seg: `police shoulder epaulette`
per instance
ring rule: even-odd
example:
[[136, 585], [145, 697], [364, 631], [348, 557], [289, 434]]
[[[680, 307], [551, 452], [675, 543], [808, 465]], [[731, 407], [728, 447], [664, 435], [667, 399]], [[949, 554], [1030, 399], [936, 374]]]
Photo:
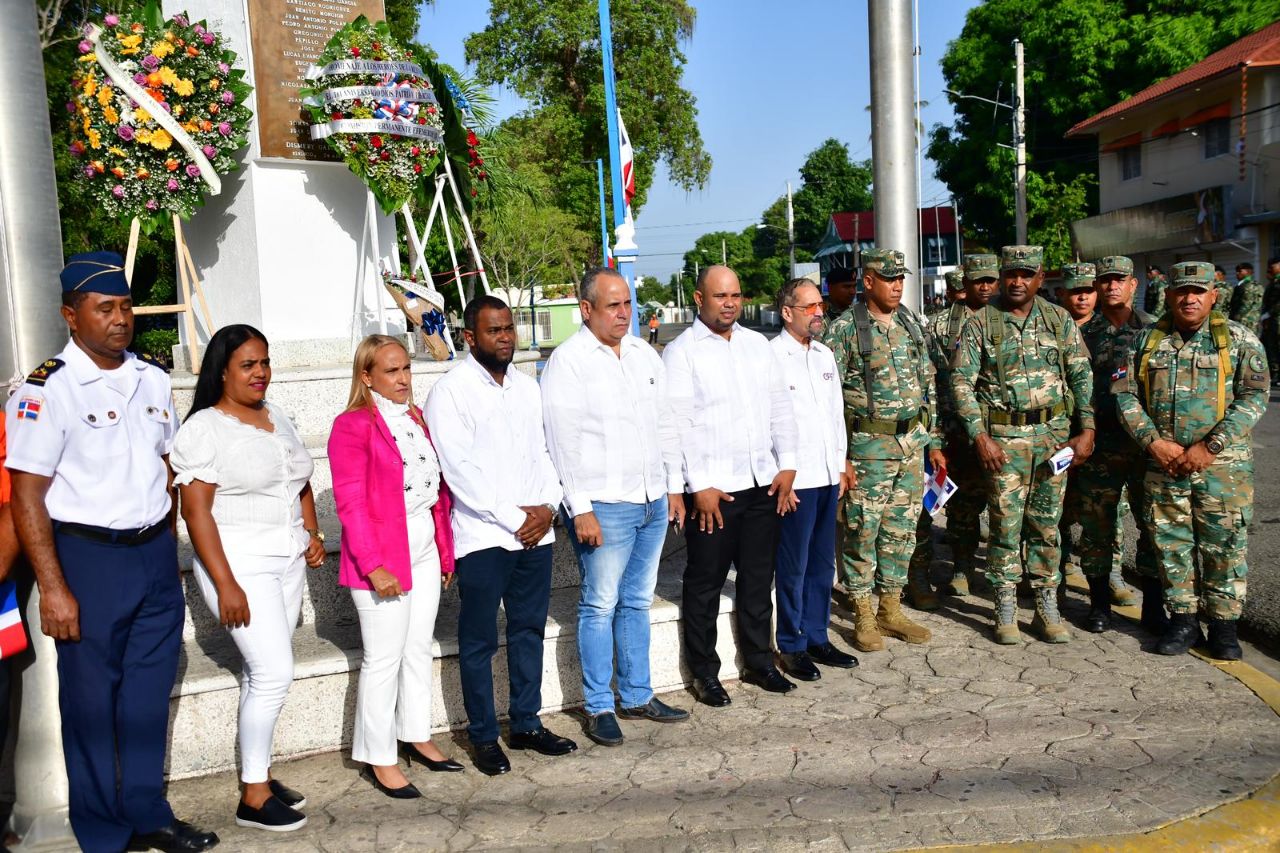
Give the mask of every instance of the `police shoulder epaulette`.
[[169, 369], [166, 365], [152, 355], [144, 353], [137, 353], [136, 357], [143, 362], [149, 365], [168, 373]]
[[26, 379], [27, 384], [38, 386], [44, 386], [49, 376], [61, 369], [66, 364], [62, 359], [52, 358], [45, 361], [30, 373]]

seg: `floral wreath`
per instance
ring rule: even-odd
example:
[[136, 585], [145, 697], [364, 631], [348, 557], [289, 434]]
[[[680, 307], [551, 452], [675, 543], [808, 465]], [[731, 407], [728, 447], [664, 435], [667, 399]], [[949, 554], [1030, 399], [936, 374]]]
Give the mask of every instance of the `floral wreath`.
[[443, 120], [430, 80], [414, 59], [413, 51], [397, 44], [384, 20], [374, 23], [361, 16], [337, 31], [306, 76], [314, 86], [302, 91], [303, 102], [312, 116], [311, 138], [324, 140], [371, 190], [384, 213], [393, 213], [421, 190], [422, 179], [435, 169], [443, 139]]
[[220, 177], [237, 169], [236, 155], [246, 144], [252, 113], [245, 101], [252, 90], [243, 80], [244, 70], [231, 68], [237, 57], [217, 34], [179, 14], [165, 22], [155, 0], [144, 7], [105, 16], [101, 25], [86, 25], [67, 109], [78, 117], [71, 124], [70, 154], [84, 163], [79, 172], [80, 186], [109, 216], [138, 219], [148, 234], [173, 213], [188, 219], [208, 194], [217, 195], [221, 188]]

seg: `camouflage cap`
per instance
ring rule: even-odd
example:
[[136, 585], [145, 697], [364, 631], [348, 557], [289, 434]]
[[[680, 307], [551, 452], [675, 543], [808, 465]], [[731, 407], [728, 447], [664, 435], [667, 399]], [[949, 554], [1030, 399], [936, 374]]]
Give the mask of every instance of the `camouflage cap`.
[[1063, 266], [1063, 279], [1062, 288], [1068, 290], [1092, 287], [1096, 276], [1096, 269], [1093, 263], [1070, 263]]
[[946, 288], [950, 292], [957, 293], [964, 290], [965, 287], [963, 273], [961, 270], [952, 270], [945, 273]]
[[999, 258], [993, 254], [971, 254], [964, 257], [964, 272], [966, 280], [971, 281], [990, 278], [994, 279], [999, 277]]
[[1124, 256], [1107, 256], [1098, 260], [1096, 264], [1096, 273], [1099, 278], [1109, 275], [1121, 275], [1127, 277], [1134, 275], [1134, 265], [1131, 258]]
[[1001, 247], [1000, 271], [1020, 269], [1039, 270], [1043, 264], [1043, 247], [1032, 245], [1014, 245]]
[[874, 248], [861, 250], [861, 264], [864, 272], [873, 272], [882, 278], [891, 279], [907, 275], [911, 272], [905, 267], [905, 257], [903, 252], [891, 249]]
[[1197, 287], [1203, 290], [1208, 290], [1216, 287], [1213, 263], [1201, 261], [1189, 261], [1174, 264], [1172, 268], [1170, 289], [1177, 289], [1183, 287]]

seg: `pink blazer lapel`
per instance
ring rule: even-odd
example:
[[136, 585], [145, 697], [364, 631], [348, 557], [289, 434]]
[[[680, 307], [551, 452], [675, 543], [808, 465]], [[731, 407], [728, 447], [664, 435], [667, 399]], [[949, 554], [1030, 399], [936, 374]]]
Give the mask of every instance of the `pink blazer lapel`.
[[384, 419], [375, 407], [371, 413], [378, 433], [382, 436], [388, 448], [394, 453], [397, 458], [402, 459], [398, 445], [391, 433]]

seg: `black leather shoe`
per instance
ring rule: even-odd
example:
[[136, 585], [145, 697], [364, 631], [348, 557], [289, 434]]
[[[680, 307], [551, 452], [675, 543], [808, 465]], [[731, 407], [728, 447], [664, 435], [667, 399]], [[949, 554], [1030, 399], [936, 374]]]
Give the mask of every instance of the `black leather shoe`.
[[273, 779], [268, 782], [269, 789], [274, 797], [290, 808], [299, 809], [306, 806], [307, 801], [304, 795], [286, 786], [282, 783]]
[[413, 799], [422, 797], [420, 792], [411, 782], [402, 787], [393, 788], [386, 785], [378, 779], [371, 765], [366, 764], [360, 772], [360, 776], [368, 781], [386, 796], [397, 799]]
[[688, 720], [690, 716], [688, 711], [671, 707], [654, 697], [646, 705], [636, 707], [619, 709], [618, 716], [623, 719], [634, 720], [643, 719], [663, 723], [683, 722]]
[[1194, 646], [1201, 637], [1197, 618], [1195, 614], [1174, 613], [1169, 620], [1169, 628], [1162, 637], [1156, 648], [1157, 653], [1171, 656], [1185, 654]]
[[1242, 659], [1242, 650], [1237, 639], [1237, 621], [1232, 619], [1226, 619], [1212, 618], [1209, 623], [1208, 639], [1206, 652], [1212, 659], [1226, 661], [1237, 661]]
[[774, 667], [770, 666], [766, 669], [760, 670], [745, 669], [740, 677], [743, 682], [757, 686], [769, 692], [784, 694], [796, 689], [797, 685], [789, 681]]
[[725, 707], [731, 703], [731, 699], [718, 678], [714, 676], [696, 678], [693, 683], [693, 690], [698, 701], [712, 707]]
[[1084, 629], [1092, 633], [1101, 633], [1111, 627], [1111, 594], [1109, 578], [1105, 576], [1087, 577], [1090, 593], [1090, 609], [1084, 620]]
[[411, 743], [401, 742], [399, 746], [399, 753], [409, 766], [415, 761], [426, 766], [431, 772], [460, 772], [464, 770], [463, 765], [451, 759], [446, 759], [439, 761], [428, 758], [424, 755]]
[[779, 655], [783, 671], [800, 681], [811, 682], [821, 679], [821, 673], [807, 653], [802, 651], [795, 653], [783, 653]]
[[618, 746], [624, 742], [624, 737], [614, 712], [603, 712], [598, 714], [589, 714], [585, 730], [588, 737], [595, 742], [604, 746]]
[[838, 649], [832, 643], [828, 642], [823, 644], [811, 646], [807, 650], [808, 656], [816, 663], [832, 667], [848, 669], [859, 666], [857, 658]]
[[567, 738], [557, 736], [544, 727], [531, 732], [512, 732], [508, 740], [509, 746], [513, 749], [530, 749], [548, 756], [561, 756], [575, 751], [577, 747], [575, 742]]
[[175, 820], [170, 825], [147, 833], [136, 833], [131, 837], [128, 847], [128, 851], [139, 851], [158, 850], [164, 853], [185, 853], [185, 851], [204, 851], [212, 848], [220, 842], [216, 833], [203, 831], [185, 821]]
[[235, 820], [237, 826], [276, 832], [287, 832], [299, 829], [306, 825], [307, 817], [300, 812], [289, 806], [275, 796], [271, 796], [258, 808], [253, 808], [241, 800], [236, 811]]
[[472, 744], [474, 763], [477, 769], [486, 775], [493, 776], [504, 774], [512, 769], [508, 758], [496, 741]]

